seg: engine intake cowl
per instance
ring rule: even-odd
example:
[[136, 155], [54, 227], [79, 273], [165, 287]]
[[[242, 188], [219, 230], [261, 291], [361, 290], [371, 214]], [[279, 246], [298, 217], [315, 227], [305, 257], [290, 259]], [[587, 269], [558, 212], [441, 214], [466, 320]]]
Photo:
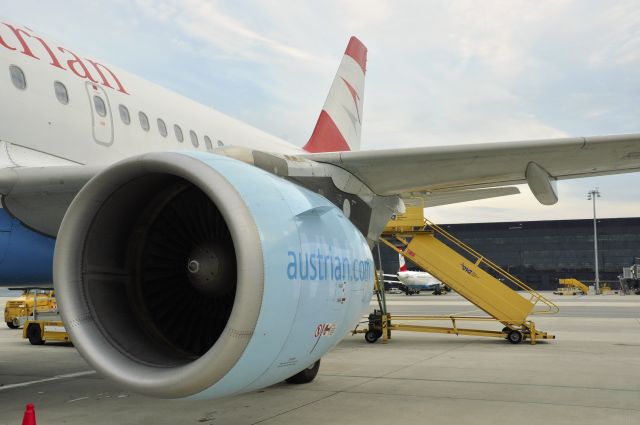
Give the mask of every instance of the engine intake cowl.
[[57, 237], [54, 262], [54, 280], [60, 309], [71, 337], [84, 358], [105, 376], [134, 391], [158, 397], [217, 397], [256, 389], [282, 381], [314, 363], [357, 322], [368, 305], [373, 285], [373, 264], [367, 242], [337, 207], [321, 196], [292, 183], [234, 159], [206, 153], [164, 152], [129, 158], [101, 172], [82, 189], [68, 209]]

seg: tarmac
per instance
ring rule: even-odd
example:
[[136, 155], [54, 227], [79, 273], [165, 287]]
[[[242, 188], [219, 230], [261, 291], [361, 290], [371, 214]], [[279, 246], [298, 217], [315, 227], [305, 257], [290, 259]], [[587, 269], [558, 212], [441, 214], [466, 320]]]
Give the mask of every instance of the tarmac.
[[[94, 373], [71, 345], [55, 344], [33, 346], [21, 338], [21, 332], [0, 325], [0, 424], [21, 424], [25, 403], [34, 402], [38, 424], [401, 424], [592, 424], [640, 424], [640, 296], [556, 296], [562, 312], [556, 316], [536, 317], [536, 327], [557, 335], [557, 340], [513, 345], [501, 339], [448, 335], [395, 332], [388, 344], [367, 344], [362, 335], [348, 336], [323, 358], [319, 375], [313, 383], [296, 386], [282, 383], [253, 393], [217, 400], [204, 401], [151, 399], [127, 392]], [[400, 314], [440, 314], [472, 310], [472, 306], [454, 293], [439, 297], [427, 295], [409, 297], [397, 295], [388, 297], [390, 312]], [[0, 299], [1, 309], [6, 299]]]

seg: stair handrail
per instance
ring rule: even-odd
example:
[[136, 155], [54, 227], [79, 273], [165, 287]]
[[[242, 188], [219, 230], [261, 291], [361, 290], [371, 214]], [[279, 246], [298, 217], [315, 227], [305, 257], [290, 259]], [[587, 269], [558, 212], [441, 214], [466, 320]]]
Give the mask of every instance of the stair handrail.
[[506, 271], [499, 266], [476, 251], [439, 226], [425, 218], [425, 225], [422, 230], [426, 230], [431, 229], [459, 247], [496, 272], [513, 283], [518, 287], [529, 294], [532, 297], [528, 300], [535, 306], [540, 302], [546, 306], [548, 310], [534, 310], [529, 314], [554, 314], [559, 312], [559, 307], [550, 300], [530, 287], [528, 285]]

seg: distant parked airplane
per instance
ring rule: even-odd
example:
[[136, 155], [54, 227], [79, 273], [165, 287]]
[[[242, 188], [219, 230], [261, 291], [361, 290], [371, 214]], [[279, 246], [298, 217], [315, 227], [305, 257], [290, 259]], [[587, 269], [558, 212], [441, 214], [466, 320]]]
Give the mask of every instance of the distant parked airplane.
[[399, 259], [399, 271], [395, 274], [384, 274], [385, 277], [393, 277], [397, 278], [397, 281], [385, 280], [385, 283], [400, 283], [406, 295], [412, 295], [418, 293], [421, 291], [433, 291], [434, 293], [441, 294], [447, 286], [427, 272], [419, 271], [412, 271], [408, 270], [406, 264], [404, 256], [398, 253]]

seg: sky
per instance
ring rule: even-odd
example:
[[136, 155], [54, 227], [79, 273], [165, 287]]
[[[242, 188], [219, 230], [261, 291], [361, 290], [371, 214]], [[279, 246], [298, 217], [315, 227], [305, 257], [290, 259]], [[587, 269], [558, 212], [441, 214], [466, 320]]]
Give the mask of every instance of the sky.
[[[108, 2], [92, 0], [40, 1], [3, 2], [2, 16], [66, 43], [71, 48], [125, 69], [300, 146], [306, 142], [318, 116], [349, 37], [355, 34], [369, 47], [362, 136], [362, 149], [449, 145], [640, 132], [640, 4], [637, 0], [604, 2], [592, 0], [511, 1], [356, 0], [300, 1], [112, 0]], [[560, 201], [553, 207], [539, 205], [526, 186], [520, 186], [521, 195], [426, 209], [428, 217], [439, 223], [487, 222], [593, 218], [592, 206], [586, 195], [591, 188], [599, 187], [598, 217], [640, 217], [640, 173], [558, 182]]]

